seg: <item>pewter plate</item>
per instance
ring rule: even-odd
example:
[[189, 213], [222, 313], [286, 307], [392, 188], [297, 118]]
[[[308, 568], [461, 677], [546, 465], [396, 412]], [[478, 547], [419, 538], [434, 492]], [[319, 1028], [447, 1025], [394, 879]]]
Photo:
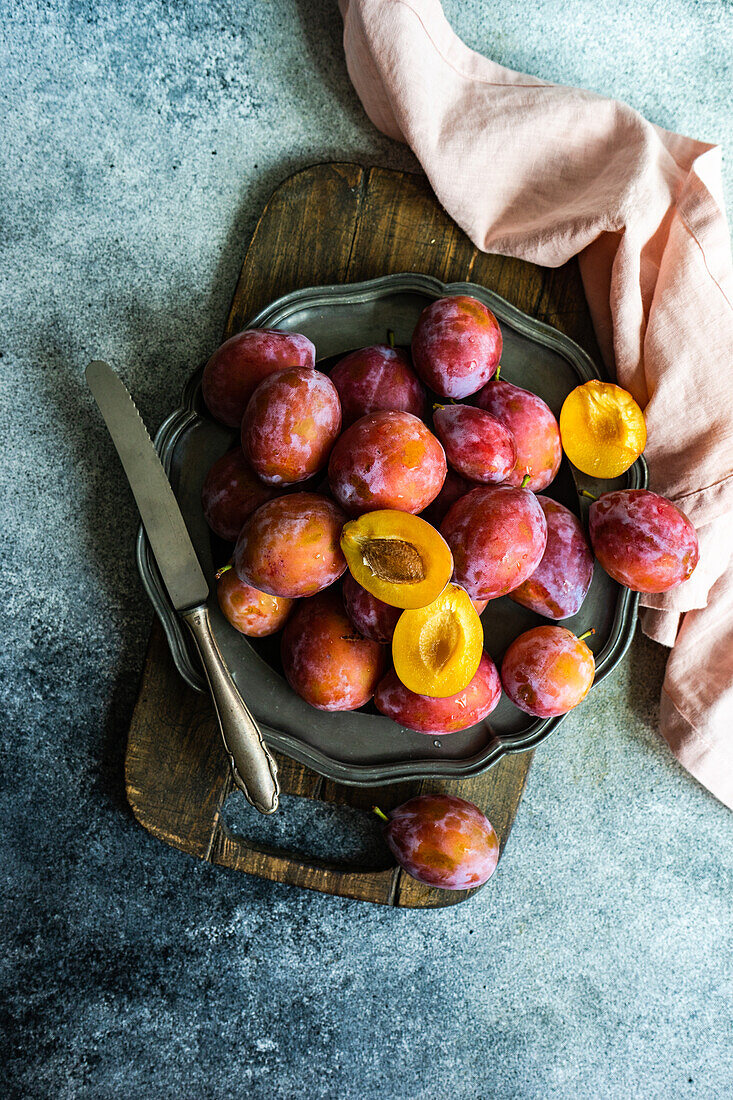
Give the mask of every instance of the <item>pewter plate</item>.
[[[259, 721], [269, 745], [334, 780], [351, 784], [382, 784], [420, 777], [451, 778], [480, 774], [508, 753], [535, 748], [557, 728], [563, 718], [535, 719], [516, 709], [505, 696], [487, 720], [465, 731], [436, 738], [415, 733], [378, 714], [372, 705], [355, 712], [327, 713], [314, 710], [290, 689], [281, 672], [277, 639], [247, 640], [226, 622], [213, 595], [209, 599], [211, 622], [219, 645], [242, 694]], [[500, 320], [503, 334], [502, 378], [540, 394], [558, 416], [565, 396], [580, 383], [603, 375], [585, 351], [562, 333], [526, 315], [488, 289], [469, 283], [444, 284], [426, 275], [404, 273], [355, 284], [303, 289], [278, 299], [254, 317], [248, 327], [269, 327], [304, 333], [315, 343], [323, 370], [350, 350], [386, 340], [387, 330], [394, 332], [396, 344], [408, 346], [419, 314], [430, 301], [446, 295], [469, 294], [484, 302]], [[212, 536], [204, 520], [199, 499], [207, 469], [236, 441], [236, 434], [211, 419], [201, 398], [201, 368], [185, 387], [181, 405], [162, 425], [154, 441], [171, 481], [212, 593], [215, 589], [214, 571], [229, 557], [230, 547]], [[596, 683], [611, 673], [632, 641], [639, 596], [614, 583], [598, 565], [582, 611], [562, 623], [577, 634], [593, 626], [596, 634], [588, 640], [596, 661]], [[137, 558], [142, 580], [162, 624], [179, 674], [196, 690], [206, 690], [198, 660], [169, 601], [142, 528], [138, 534]], [[580, 488], [598, 494], [612, 488], [639, 488], [647, 485], [646, 465], [640, 458], [623, 477], [602, 482], [582, 474], [564, 460], [557, 477], [546, 492], [586, 520], [588, 501], [579, 495]], [[483, 615], [486, 648], [498, 665], [508, 644], [523, 631], [546, 620], [505, 598], [491, 601]], [[581, 706], [593, 707], [593, 689]]]

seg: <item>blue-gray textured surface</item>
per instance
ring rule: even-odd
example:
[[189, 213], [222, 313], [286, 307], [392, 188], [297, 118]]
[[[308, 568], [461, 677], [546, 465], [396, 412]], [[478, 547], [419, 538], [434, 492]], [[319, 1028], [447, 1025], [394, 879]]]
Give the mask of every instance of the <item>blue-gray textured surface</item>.
[[[322, 0], [254, 0], [14, 3], [4, 0], [0, 64], [4, 156], [0, 164], [3, 592], [2, 627], [2, 973], [6, 1096], [64, 1098], [408, 1097], [413, 1099], [733, 1097], [731, 1038], [732, 816], [678, 767], [654, 732], [664, 652], [639, 637], [622, 667], [537, 755], [508, 849], [490, 887], [462, 907], [438, 912], [397, 912], [297, 891], [206, 866], [156, 842], [126, 812], [121, 775], [123, 745], [150, 620], [131, 554], [137, 518], [110, 444], [79, 377], [86, 360], [100, 354], [119, 367], [152, 427], [170, 410], [189, 371], [217, 344], [248, 234], [268, 193], [292, 169], [329, 158], [414, 168], [409, 153], [378, 135], [363, 115], [345, 74], [336, 9]], [[450, 0], [446, 13], [469, 44], [516, 68], [624, 98], [662, 125], [729, 144], [733, 19], [726, 0], [666, 0], [658, 4], [498, 0]]]

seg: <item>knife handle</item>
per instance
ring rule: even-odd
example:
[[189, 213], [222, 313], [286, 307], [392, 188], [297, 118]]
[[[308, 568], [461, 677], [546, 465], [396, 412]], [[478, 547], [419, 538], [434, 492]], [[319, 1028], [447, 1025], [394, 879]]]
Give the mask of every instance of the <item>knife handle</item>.
[[225, 749], [230, 760], [234, 782], [242, 791], [247, 799], [260, 813], [271, 814], [278, 809], [279, 788], [276, 763], [265, 744], [257, 724], [236, 687], [222, 656], [212, 632], [207, 607], [202, 605], [181, 613], [192, 633], [203, 664], [221, 731]]

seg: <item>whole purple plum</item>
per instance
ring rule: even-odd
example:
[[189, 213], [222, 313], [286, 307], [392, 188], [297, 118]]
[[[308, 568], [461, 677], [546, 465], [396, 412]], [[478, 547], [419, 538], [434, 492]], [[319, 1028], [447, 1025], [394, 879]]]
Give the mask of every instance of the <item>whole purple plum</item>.
[[426, 411], [426, 396], [424, 387], [415, 373], [405, 352], [387, 345], [373, 345], [352, 352], [339, 361], [329, 375], [339, 394], [343, 416], [343, 427], [347, 427], [363, 416], [376, 411], [391, 410], [408, 412], [422, 419]]
[[366, 415], [345, 430], [336, 443], [329, 459], [329, 481], [331, 492], [344, 509], [352, 515], [383, 509], [393, 509], [417, 514], [435, 499], [443, 485], [447, 469], [445, 454], [440, 443], [421, 420], [409, 413], [389, 410]]
[[514, 469], [506, 478], [506, 484], [517, 486], [524, 484], [534, 492], [541, 491], [551, 483], [558, 471], [563, 456], [558, 422], [548, 405], [538, 395], [499, 379], [493, 379], [477, 395], [476, 404], [500, 420], [513, 434], [517, 451], [517, 457]]
[[205, 366], [202, 381], [202, 393], [208, 409], [216, 419], [231, 427], [239, 427], [247, 404], [256, 387], [268, 375], [289, 367], [315, 367], [315, 348], [312, 342], [303, 335], [275, 330], [249, 329], [234, 335], [216, 350]]
[[567, 508], [546, 496], [536, 495], [547, 520], [547, 545], [541, 561], [534, 573], [509, 595], [512, 600], [545, 617], [556, 620], [564, 619], [577, 613], [585, 600], [593, 575], [593, 557], [579, 519]]
[[367, 591], [347, 572], [343, 584], [343, 598], [346, 611], [355, 628], [365, 637], [385, 645], [391, 643], [397, 622], [402, 613], [402, 609], [385, 603]]
[[565, 628], [555, 625], [543, 625], [520, 634], [511, 644], [504, 655], [501, 670], [501, 681], [506, 694], [518, 708], [531, 715], [545, 718], [563, 715], [579, 704], [587, 695], [593, 683], [595, 672], [594, 655], [584, 641], [584, 636], [578, 637]]
[[506, 481], [516, 465], [517, 451], [513, 435], [507, 427], [489, 413], [469, 405], [456, 404], [438, 407], [433, 417], [436, 434], [443, 445], [449, 465], [464, 477], [481, 484], [499, 484]]
[[691, 576], [699, 560], [699, 546], [695, 528], [685, 514], [666, 498], [645, 489], [614, 490], [604, 494], [592, 504], [589, 513], [589, 532], [596, 557], [606, 572], [616, 581], [635, 591], [646, 593], [664, 592], [679, 585]]
[[498, 671], [490, 657], [484, 652], [475, 675], [462, 691], [447, 697], [429, 697], [412, 692], [399, 680], [394, 670], [390, 670], [380, 683], [375, 694], [375, 705], [379, 711], [399, 724], [416, 732], [432, 735], [445, 735], [465, 729], [480, 722], [490, 714], [498, 704], [501, 694], [501, 684]]
[[499, 486], [477, 488], [460, 498], [447, 513], [441, 526], [441, 532], [451, 549], [454, 559], [454, 580], [466, 589], [471, 599], [492, 599], [510, 592], [529, 578], [541, 562], [547, 540], [547, 524], [544, 513], [534, 494], [527, 489]]
[[469, 481], [448, 466], [445, 480], [439, 494], [421, 514], [421, 517], [434, 526], [439, 527], [448, 511], [457, 500], [473, 489], [477, 487], [477, 483]]
[[385, 839], [398, 862], [409, 875], [427, 885], [450, 890], [467, 890], [483, 885], [493, 874], [499, 860], [499, 842], [494, 828], [485, 816], [474, 804], [455, 796], [443, 794], [427, 794], [412, 798], [391, 812], [384, 827]]
[[242, 420], [241, 431], [242, 449], [260, 479], [269, 485], [289, 485], [303, 481], [317, 473], [327, 463], [330, 452], [340, 432], [342, 416], [338, 393], [328, 376], [312, 368], [291, 368], [270, 375], [259, 384], [249, 401]]
[[501, 356], [502, 336], [496, 317], [483, 303], [469, 296], [454, 296], [436, 300], [426, 307], [419, 317], [412, 339], [412, 356], [417, 373], [428, 386], [442, 397], [458, 399], [474, 394], [494, 375]]
[[234, 543], [244, 523], [259, 506], [274, 496], [274, 489], [263, 484], [252, 469], [241, 448], [236, 447], [217, 460], [208, 471], [202, 489], [202, 504], [205, 518], [210, 528], [221, 538]]

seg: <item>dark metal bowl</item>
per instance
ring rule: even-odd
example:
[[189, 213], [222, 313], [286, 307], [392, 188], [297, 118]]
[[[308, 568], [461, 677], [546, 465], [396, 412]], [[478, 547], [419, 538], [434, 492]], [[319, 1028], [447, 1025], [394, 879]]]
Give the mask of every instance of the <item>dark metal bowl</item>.
[[[154, 442], [169, 475], [212, 593], [208, 604], [215, 636], [238, 686], [261, 725], [268, 744], [334, 780], [352, 784], [381, 784], [419, 777], [459, 777], [479, 774], [508, 753], [532, 749], [544, 741], [563, 719], [534, 719], [515, 708], [504, 695], [489, 719], [461, 732], [433, 738], [404, 729], [369, 707], [355, 712], [328, 713], [315, 710], [292, 691], [281, 673], [278, 639], [248, 640], [233, 629], [220, 612], [215, 596], [215, 570], [229, 554], [229, 547], [212, 537], [203, 517], [200, 498], [203, 481], [210, 465], [232, 445], [236, 435], [210, 418], [201, 399], [201, 369], [185, 387], [181, 406], [161, 426]], [[602, 374], [582, 349], [562, 333], [530, 317], [485, 288], [469, 283], [446, 284], [420, 274], [396, 274], [358, 284], [302, 289], [277, 300], [251, 320], [250, 327], [269, 327], [304, 333], [316, 344], [320, 362], [369, 344], [386, 341], [387, 330], [393, 330], [397, 345], [409, 345], [419, 313], [430, 301], [446, 295], [469, 294], [484, 302], [500, 320], [503, 336], [502, 377], [540, 395], [558, 415], [565, 396], [578, 385]], [[582, 611], [562, 623], [575, 632], [596, 628], [589, 644], [595, 653], [597, 683], [617, 665], [632, 640], [639, 596], [614, 582], [598, 566]], [[176, 666], [185, 680], [198, 691], [206, 690], [202, 673], [183, 626], [172, 608], [141, 527], [136, 553], [142, 580], [165, 631]], [[547, 493], [584, 518], [588, 503], [577, 492], [585, 488], [597, 495], [611, 488], [639, 488], [647, 485], [646, 464], [640, 458], [623, 477], [604, 482], [584, 476], [565, 460]], [[483, 615], [486, 648], [498, 665], [507, 646], [518, 634], [545, 620], [506, 598], [491, 601]], [[582, 706], [593, 707], [593, 692]]]

